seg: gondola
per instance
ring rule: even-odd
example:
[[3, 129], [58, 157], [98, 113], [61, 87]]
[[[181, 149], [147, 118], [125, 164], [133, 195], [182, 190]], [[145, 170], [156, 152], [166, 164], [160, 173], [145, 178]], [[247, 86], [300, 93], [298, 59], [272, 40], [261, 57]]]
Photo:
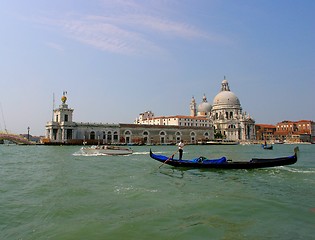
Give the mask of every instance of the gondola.
[[262, 145], [262, 148], [266, 150], [272, 150], [273, 148], [273, 146], [271, 145]]
[[273, 150], [273, 145], [267, 145], [266, 139], [264, 144], [262, 144], [262, 148], [266, 150]]
[[173, 156], [169, 157], [161, 155], [154, 154], [150, 148], [150, 157], [162, 163], [161, 167], [164, 163], [175, 167], [198, 168], [203, 168], [226, 169], [248, 169], [265, 168], [270, 167], [281, 166], [295, 164], [297, 161], [297, 153], [300, 149], [296, 146], [294, 149], [294, 155], [285, 157], [272, 158], [268, 159], [258, 158], [253, 158], [248, 161], [236, 161], [228, 160], [225, 156], [217, 159], [208, 159], [204, 157], [199, 157], [194, 159], [188, 160], [182, 160], [174, 159]]

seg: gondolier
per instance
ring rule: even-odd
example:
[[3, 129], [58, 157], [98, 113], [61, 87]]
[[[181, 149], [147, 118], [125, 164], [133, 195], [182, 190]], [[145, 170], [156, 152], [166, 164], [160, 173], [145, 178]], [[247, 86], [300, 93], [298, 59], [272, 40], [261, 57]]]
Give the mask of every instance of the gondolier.
[[179, 160], [182, 160], [183, 153], [183, 149], [185, 145], [184, 144], [181, 140], [178, 145], [179, 156]]

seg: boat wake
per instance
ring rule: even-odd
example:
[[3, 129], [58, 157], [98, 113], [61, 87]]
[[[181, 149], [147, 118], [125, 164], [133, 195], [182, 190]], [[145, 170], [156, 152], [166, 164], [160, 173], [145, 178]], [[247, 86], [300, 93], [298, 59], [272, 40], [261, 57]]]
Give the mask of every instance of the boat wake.
[[314, 168], [302, 169], [295, 168], [283, 166], [277, 168], [280, 169], [290, 172], [295, 173], [311, 174], [315, 174], [315, 170]]
[[[115, 155], [106, 154], [102, 153], [86, 153], [79, 151], [80, 152], [76, 152], [71, 155], [75, 156], [79, 156], [90, 157], [105, 156], [115, 156]], [[120, 156], [120, 157], [124, 156], [124, 157], [129, 155], [116, 155], [116, 156]]]
[[133, 152], [133, 155], [148, 155], [148, 152]]
[[142, 192], [142, 193], [146, 192], [155, 193], [159, 191], [156, 189], [139, 188], [136, 188], [131, 185], [132, 186], [115, 186], [115, 193], [120, 194], [127, 194], [129, 192]]

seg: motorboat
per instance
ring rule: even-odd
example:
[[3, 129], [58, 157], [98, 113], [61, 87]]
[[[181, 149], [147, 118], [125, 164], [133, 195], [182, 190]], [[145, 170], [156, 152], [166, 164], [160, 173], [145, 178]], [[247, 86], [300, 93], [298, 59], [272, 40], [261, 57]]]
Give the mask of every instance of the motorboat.
[[133, 153], [132, 149], [125, 147], [120, 146], [102, 145], [92, 145], [94, 146], [85, 147], [87, 146], [82, 147], [81, 150], [84, 154], [99, 155], [128, 155]]

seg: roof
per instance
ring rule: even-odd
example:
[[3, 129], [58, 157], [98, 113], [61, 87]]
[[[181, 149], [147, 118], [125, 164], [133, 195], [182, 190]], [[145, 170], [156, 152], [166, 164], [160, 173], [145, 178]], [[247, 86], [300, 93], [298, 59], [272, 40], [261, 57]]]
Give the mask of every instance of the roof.
[[145, 120], [149, 120], [162, 119], [175, 118], [179, 118], [194, 119], [201, 120], [199, 119], [206, 120], [209, 118], [202, 116], [192, 116], [180, 115], [176, 115], [174, 116], [160, 116], [151, 118], [143, 119]]
[[260, 127], [263, 128], [276, 128], [276, 126], [271, 124], [255, 124], [255, 125]]

